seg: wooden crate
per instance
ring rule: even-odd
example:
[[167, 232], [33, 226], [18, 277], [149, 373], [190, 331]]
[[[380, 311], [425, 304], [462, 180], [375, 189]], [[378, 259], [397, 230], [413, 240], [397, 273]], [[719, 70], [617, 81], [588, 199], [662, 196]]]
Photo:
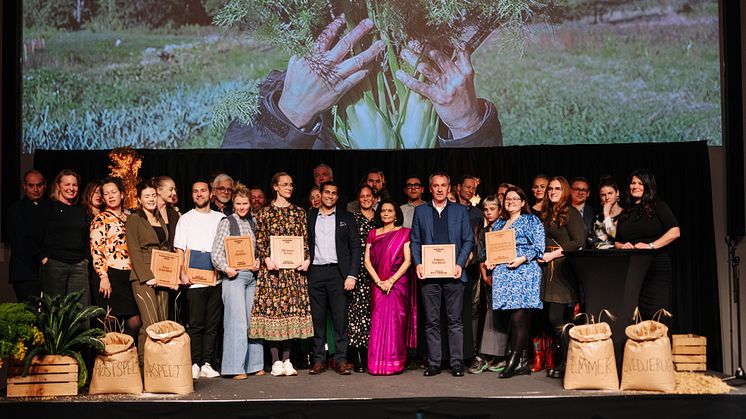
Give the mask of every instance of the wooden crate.
[[690, 334], [684, 335], [672, 335], [672, 349], [673, 361], [677, 371], [706, 371], [706, 357], [707, 352], [706, 347], [706, 337]]
[[685, 371], [702, 372], [706, 371], [706, 363], [674, 363], [676, 371]]
[[672, 346], [706, 346], [706, 337], [696, 335], [692, 334], [673, 334], [672, 337]]
[[78, 363], [73, 357], [50, 355], [42, 357], [35, 357], [32, 361], [27, 377], [21, 377], [22, 366], [12, 366], [7, 382], [7, 397], [71, 396], [78, 394]]

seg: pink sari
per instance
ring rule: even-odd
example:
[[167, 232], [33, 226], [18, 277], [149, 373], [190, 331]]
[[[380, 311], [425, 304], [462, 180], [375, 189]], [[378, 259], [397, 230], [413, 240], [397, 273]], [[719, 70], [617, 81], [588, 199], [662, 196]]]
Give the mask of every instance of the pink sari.
[[[409, 278], [409, 270], [395, 282], [395, 284], [387, 295], [377, 285], [372, 285], [371, 314], [371, 327], [368, 351], [368, 369], [372, 375], [390, 375], [402, 372], [406, 365], [407, 348], [415, 348], [417, 343], [416, 322], [416, 283]], [[404, 245], [409, 241], [410, 229], [402, 228], [401, 229], [377, 236], [375, 228], [368, 234], [367, 242], [370, 246], [370, 261], [381, 280], [387, 279], [397, 271], [404, 261]]]

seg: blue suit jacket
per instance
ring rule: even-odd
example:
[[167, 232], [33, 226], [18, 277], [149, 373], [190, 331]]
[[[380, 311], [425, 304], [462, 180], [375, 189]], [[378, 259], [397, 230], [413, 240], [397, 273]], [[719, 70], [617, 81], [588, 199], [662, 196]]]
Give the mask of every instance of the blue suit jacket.
[[[467, 274], [464, 268], [474, 244], [474, 235], [469, 220], [469, 214], [465, 206], [447, 201], [447, 216], [449, 235], [449, 243], [456, 245], [456, 263], [462, 267], [461, 282], [467, 282]], [[415, 265], [422, 264], [421, 245], [438, 244], [433, 242], [433, 220], [434, 208], [431, 201], [426, 204], [416, 207], [414, 214], [410, 235], [412, 255]]]

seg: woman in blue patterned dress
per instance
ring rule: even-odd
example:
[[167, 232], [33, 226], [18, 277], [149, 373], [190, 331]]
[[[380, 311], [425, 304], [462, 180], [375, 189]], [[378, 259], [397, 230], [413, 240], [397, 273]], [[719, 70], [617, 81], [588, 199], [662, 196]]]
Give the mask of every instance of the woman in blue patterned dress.
[[[506, 369], [499, 374], [499, 378], [509, 378], [515, 375], [530, 374], [527, 350], [529, 341], [531, 309], [539, 309], [543, 307], [540, 297], [541, 289], [542, 272], [537, 260], [544, 255], [545, 245], [545, 230], [539, 218], [531, 214], [524, 191], [518, 187], [510, 187], [506, 192], [500, 216], [493, 225], [492, 231], [511, 229], [515, 230], [517, 257], [509, 263], [495, 266], [492, 273], [493, 291], [493, 309], [497, 311], [496, 316], [509, 316], [510, 332], [510, 353], [505, 357], [509, 360]], [[507, 324], [507, 321], [499, 323]]]

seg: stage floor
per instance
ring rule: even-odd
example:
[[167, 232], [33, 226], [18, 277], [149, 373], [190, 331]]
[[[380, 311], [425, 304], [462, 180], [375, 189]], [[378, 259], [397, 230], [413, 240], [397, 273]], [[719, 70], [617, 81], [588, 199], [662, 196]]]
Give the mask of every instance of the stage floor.
[[7, 399], [0, 402], [0, 411], [9, 413], [9, 417], [37, 417], [50, 414], [105, 415], [107, 419], [119, 417], [165, 417], [221, 419], [232, 417], [290, 417], [294, 418], [337, 417], [373, 418], [390, 417], [426, 418], [457, 417], [531, 417], [535, 416], [604, 418], [683, 417], [699, 418], [746, 417], [746, 387], [738, 387], [727, 395], [687, 395], [646, 392], [596, 391], [564, 391], [560, 380], [549, 379], [542, 373], [503, 379], [491, 372], [457, 378], [446, 371], [436, 377], [423, 377], [423, 370], [407, 371], [398, 376], [380, 377], [356, 373], [349, 376], [339, 376], [331, 370], [315, 377], [302, 369], [297, 377], [274, 377], [269, 374], [240, 381], [222, 378], [200, 379], [195, 382], [195, 393], [183, 396], [158, 394], [85, 396], [46, 399]]

